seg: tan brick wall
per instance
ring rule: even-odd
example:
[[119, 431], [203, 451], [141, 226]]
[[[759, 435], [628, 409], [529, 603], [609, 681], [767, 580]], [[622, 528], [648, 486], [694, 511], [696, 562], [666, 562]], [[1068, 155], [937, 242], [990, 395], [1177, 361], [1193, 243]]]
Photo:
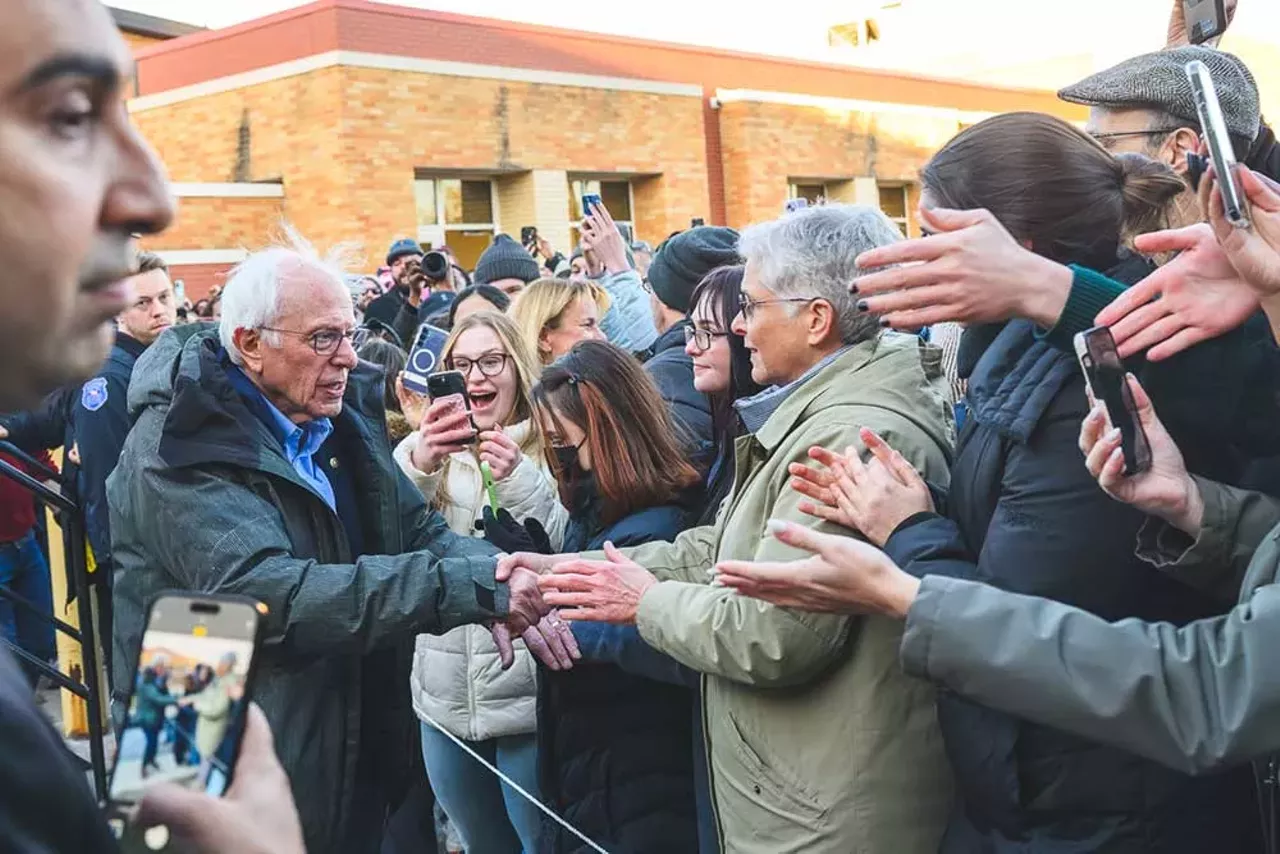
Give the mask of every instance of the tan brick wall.
[[778, 216], [786, 199], [789, 180], [798, 177], [824, 179], [835, 188], [833, 195], [842, 201], [855, 201], [855, 178], [874, 178], [882, 182], [916, 182], [918, 170], [932, 153], [959, 131], [959, 122], [942, 116], [860, 112], [748, 102], [730, 102], [720, 108], [721, 145], [724, 157], [728, 224], [739, 229], [750, 223]]
[[167, 39], [133, 33], [124, 31], [120, 31], [123, 38], [128, 45], [132, 53], [136, 53], [141, 49], [153, 46], [161, 43], [167, 40]]
[[174, 224], [162, 235], [150, 238], [148, 242], [156, 248], [165, 250], [258, 248], [271, 241], [284, 214], [284, 200], [277, 198], [216, 198], [196, 197], [179, 199]]

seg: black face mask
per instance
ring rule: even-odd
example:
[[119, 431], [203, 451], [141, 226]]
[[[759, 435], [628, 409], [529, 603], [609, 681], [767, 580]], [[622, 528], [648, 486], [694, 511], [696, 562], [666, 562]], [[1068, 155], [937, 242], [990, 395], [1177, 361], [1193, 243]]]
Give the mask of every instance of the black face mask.
[[552, 450], [555, 456], [558, 470], [563, 481], [569, 484], [581, 478], [582, 473], [578, 452], [578, 446], [553, 446]]
[[578, 454], [579, 446], [555, 446], [551, 449], [555, 455], [560, 481], [564, 486], [564, 490], [571, 512], [580, 513], [587, 511], [596, 500], [596, 485], [593, 473], [582, 468]]

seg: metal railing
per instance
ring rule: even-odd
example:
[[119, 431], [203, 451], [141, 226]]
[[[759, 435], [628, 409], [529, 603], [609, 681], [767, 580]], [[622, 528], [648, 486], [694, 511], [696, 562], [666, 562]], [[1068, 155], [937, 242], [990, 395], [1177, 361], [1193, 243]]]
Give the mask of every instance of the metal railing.
[[[105, 800], [107, 785], [101, 675], [99, 671], [95, 627], [86, 559], [86, 532], [83, 513], [75, 501], [4, 459], [0, 459], [0, 475], [22, 486], [42, 503], [60, 512], [68, 590], [74, 591], [79, 627], [73, 626], [45, 611], [11, 590], [0, 586], [0, 597], [53, 626], [80, 646], [84, 677], [82, 681], [62, 673], [57, 667], [28, 653], [6, 639], [0, 639], [15, 657], [60, 687], [83, 700], [87, 708], [90, 760], [94, 789], [99, 801]], [[59, 474], [11, 443], [0, 441], [0, 452], [19, 460], [47, 480], [59, 480]]]

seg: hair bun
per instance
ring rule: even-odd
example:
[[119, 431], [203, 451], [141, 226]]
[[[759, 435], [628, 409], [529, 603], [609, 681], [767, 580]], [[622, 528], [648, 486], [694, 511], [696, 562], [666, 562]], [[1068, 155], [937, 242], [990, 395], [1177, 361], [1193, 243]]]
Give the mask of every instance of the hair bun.
[[1130, 236], [1166, 227], [1168, 210], [1174, 199], [1188, 188], [1185, 182], [1167, 165], [1141, 154], [1126, 152], [1115, 155], [1121, 187], [1123, 211], [1123, 231]]

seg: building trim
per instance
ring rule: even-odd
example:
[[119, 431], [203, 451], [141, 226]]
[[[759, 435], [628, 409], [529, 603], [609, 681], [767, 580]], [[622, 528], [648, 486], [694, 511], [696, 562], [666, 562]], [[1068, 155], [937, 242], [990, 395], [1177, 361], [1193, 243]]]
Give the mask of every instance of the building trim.
[[162, 259], [168, 266], [180, 266], [214, 264], [236, 264], [248, 257], [248, 250], [242, 249], [167, 250], [158, 249], [152, 251]]
[[170, 39], [198, 32], [204, 32], [206, 28], [142, 13], [113, 7], [108, 7], [112, 17], [118, 28], [128, 33], [160, 39]]
[[818, 96], [792, 92], [739, 89], [717, 89], [714, 95], [715, 101], [720, 104], [746, 102], [808, 107], [829, 110], [856, 112], [888, 112], [949, 119], [966, 123], [975, 123], [994, 116], [996, 112], [963, 110], [954, 108], [879, 101]]
[[176, 198], [284, 198], [284, 186], [279, 183], [241, 183], [174, 183], [170, 185]]
[[333, 67], [351, 67], [498, 80], [558, 86], [637, 92], [659, 95], [702, 98], [703, 89], [700, 85], [512, 67], [508, 67], [350, 51], [334, 50], [307, 57], [135, 98], [129, 101], [129, 112], [137, 112]]

